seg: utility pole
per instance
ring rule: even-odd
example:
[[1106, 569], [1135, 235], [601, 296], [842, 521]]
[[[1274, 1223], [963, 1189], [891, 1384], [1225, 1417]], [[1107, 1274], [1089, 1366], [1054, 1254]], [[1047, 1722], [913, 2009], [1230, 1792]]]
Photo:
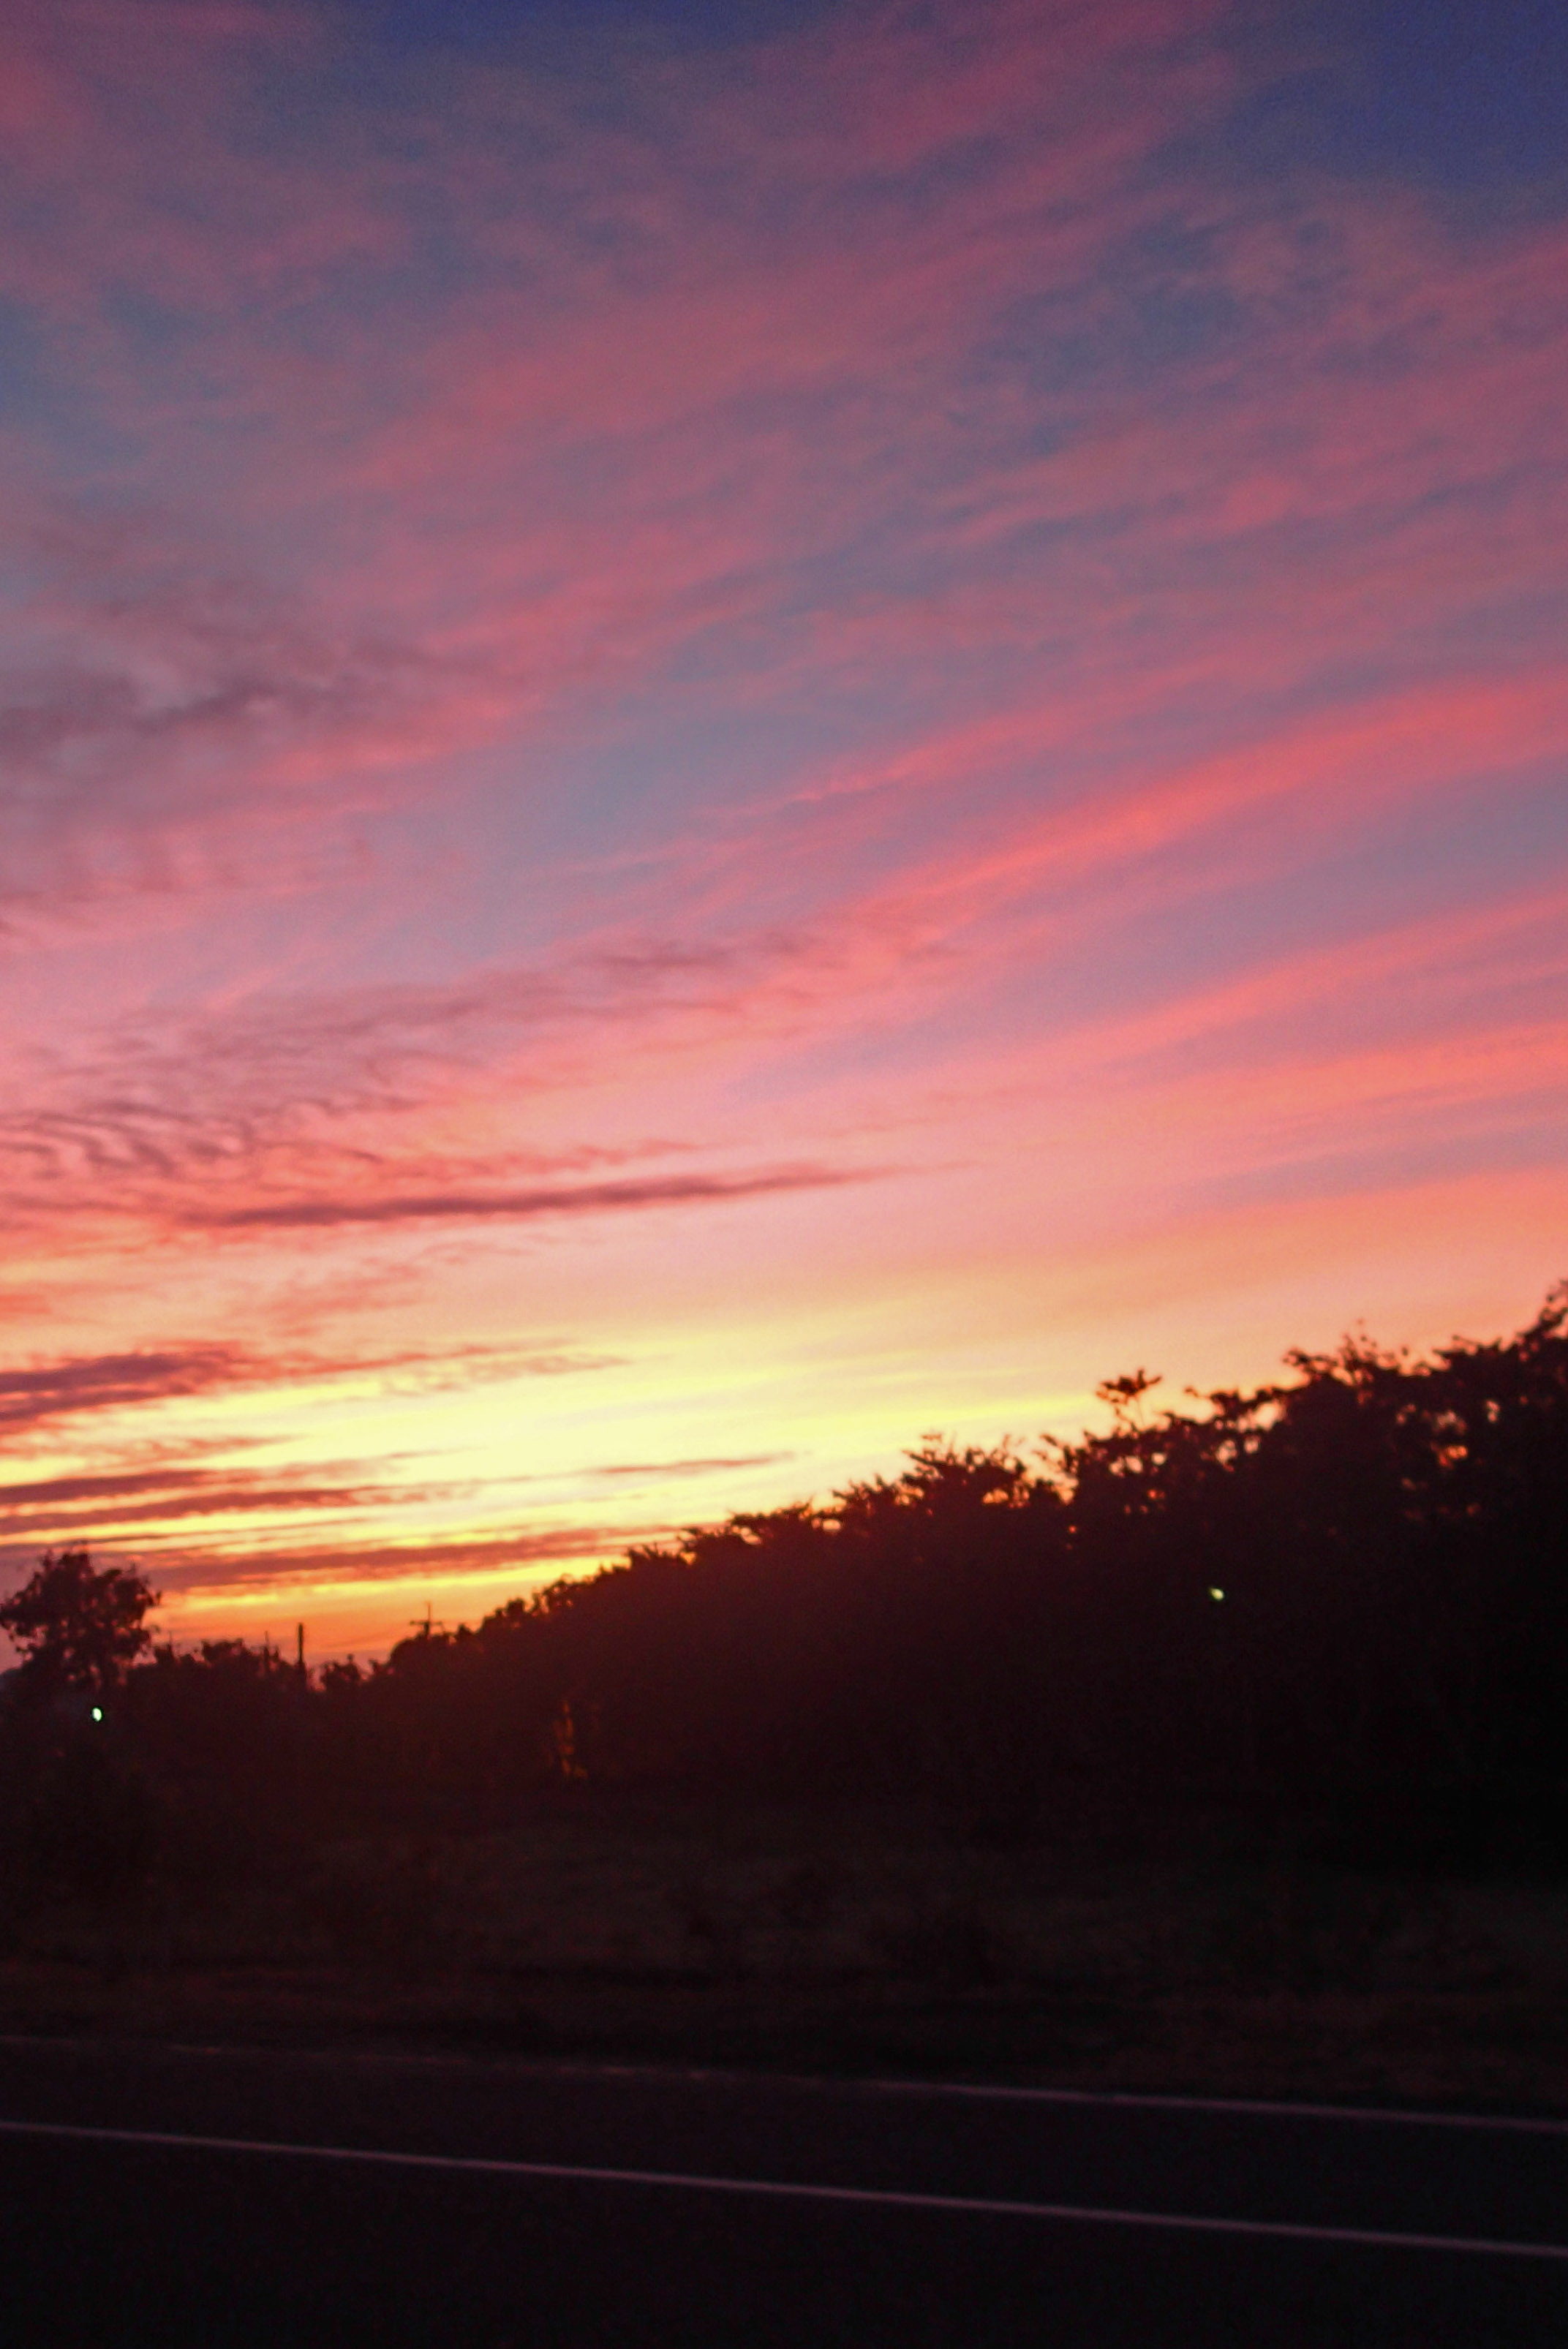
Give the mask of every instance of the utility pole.
[[303, 1622], [296, 1624], [296, 1670], [302, 1685], [306, 1679], [305, 1651], [305, 1627]]

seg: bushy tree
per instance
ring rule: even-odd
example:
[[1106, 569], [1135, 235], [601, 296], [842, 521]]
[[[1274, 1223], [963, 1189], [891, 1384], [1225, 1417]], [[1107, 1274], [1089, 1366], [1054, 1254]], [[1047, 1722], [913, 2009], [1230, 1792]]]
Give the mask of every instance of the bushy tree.
[[31, 1578], [0, 1606], [0, 1626], [23, 1653], [25, 1676], [35, 1689], [50, 1692], [74, 1691], [101, 1698], [119, 1684], [128, 1668], [151, 1647], [151, 1635], [144, 1619], [160, 1598], [133, 1567], [95, 1566], [85, 1546], [46, 1552]]
[[0, 1622], [25, 1659], [16, 1684], [22, 1701], [9, 1705], [0, 1724], [0, 1778], [6, 1797], [0, 1808], [0, 1909], [15, 1920], [50, 1891], [111, 1910], [133, 1896], [152, 1865], [158, 1840], [157, 1803], [133, 1744], [102, 1718], [106, 1700], [121, 1694], [128, 1673], [151, 1643], [144, 1619], [158, 1598], [134, 1567], [96, 1567], [86, 1547], [45, 1553], [31, 1578], [0, 1607]]

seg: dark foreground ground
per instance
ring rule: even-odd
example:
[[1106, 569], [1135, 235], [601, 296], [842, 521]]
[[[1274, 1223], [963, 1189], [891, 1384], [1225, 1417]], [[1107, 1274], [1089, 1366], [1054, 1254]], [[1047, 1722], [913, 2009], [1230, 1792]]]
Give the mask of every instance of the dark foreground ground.
[[[1568, 2229], [1568, 1883], [1334, 1865], [1282, 1841], [1215, 1831], [1116, 1850], [992, 1839], [940, 1817], [547, 1804], [504, 1835], [395, 1837], [265, 1854], [209, 1877], [155, 1875], [118, 1903], [46, 1902], [9, 1920], [0, 1962], [0, 2337], [9, 2344], [1237, 2344], [1509, 2349], [1567, 2340]], [[1397, 2106], [1439, 2108], [1447, 2119], [1367, 2116]]]
[[1246, 2344], [1520, 2349], [1568, 2337], [1568, 2126], [1256, 2108], [442, 2057], [182, 2049], [10, 2039], [0, 2054], [0, 2272], [9, 2342], [206, 2344], [369, 2342], [610, 2344]]
[[1119, 1855], [1032, 1841], [998, 1848], [960, 1820], [844, 1811], [832, 1816], [664, 1803], [641, 1808], [547, 1804], [506, 1834], [385, 1837], [267, 1854], [229, 1876], [155, 1878], [115, 1909], [46, 1904], [0, 1934], [0, 2033], [474, 2053], [821, 2074], [883, 2075], [1568, 2115], [1568, 1881], [1350, 1868], [1228, 1830], [1175, 1836]]

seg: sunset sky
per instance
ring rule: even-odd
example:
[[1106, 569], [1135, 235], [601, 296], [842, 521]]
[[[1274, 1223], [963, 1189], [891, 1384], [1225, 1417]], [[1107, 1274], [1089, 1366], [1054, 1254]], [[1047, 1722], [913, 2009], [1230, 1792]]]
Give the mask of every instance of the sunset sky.
[[308, 1634], [313, 1653], [380, 1651], [427, 1608], [450, 1623], [665, 1531], [890, 1471], [924, 1430], [974, 1443], [1096, 1423], [1096, 1382], [1142, 1363], [1181, 1388], [1258, 1380], [1353, 1323], [1414, 1347], [1517, 1328], [1568, 1268], [1568, 20], [1557, 0], [1227, 6], [1205, 0], [361, 0], [337, 7], [198, 0], [8, 0], [0, 31], [0, 1587], [67, 1540], [143, 1561], [172, 1636]]

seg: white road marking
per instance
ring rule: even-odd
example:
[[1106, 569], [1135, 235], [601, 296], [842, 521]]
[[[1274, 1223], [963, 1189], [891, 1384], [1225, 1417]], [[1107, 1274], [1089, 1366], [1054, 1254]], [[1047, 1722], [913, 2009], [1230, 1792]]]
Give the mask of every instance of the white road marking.
[[1174, 2213], [1153, 2212], [805, 2182], [749, 2179], [615, 2168], [267, 2141], [48, 2122], [0, 2119], [0, 2134], [139, 2147], [647, 2188], [888, 2207], [931, 2211], [1354, 2246], [1390, 2251], [1436, 2251], [1568, 2262], [1568, 2246]]
[[1390, 2108], [1119, 2091], [1098, 2091], [980, 2083], [924, 2083], [878, 2079], [859, 2084], [888, 2095], [913, 2094], [984, 2100], [1018, 2101], [1063, 2106], [1234, 2115], [1334, 2122], [1568, 2136], [1568, 2120], [1517, 2116], [1478, 2115], [1413, 2108]]
[[[758, 2086], [836, 2095], [865, 2094], [1019, 2102], [1160, 2112], [1253, 2116], [1290, 2119], [1568, 2137], [1568, 2119], [1547, 2117], [1174, 2094], [1154, 2091], [1080, 2089], [998, 2083], [908, 2080], [847, 2075], [735, 2073], [714, 2067], [538, 2060], [504, 2059], [507, 2072], [547, 2078], [628, 2079]], [[472, 2069], [473, 2058], [338, 2049], [327, 2054], [293, 2052], [291, 2060], [320, 2065], [349, 2064], [380, 2070]], [[77, 2038], [46, 2038], [31, 2033], [0, 2033], [0, 2047], [103, 2055], [104, 2042]], [[158, 2051], [164, 2055], [253, 2062], [259, 2059], [254, 2047], [170, 2042]]]

